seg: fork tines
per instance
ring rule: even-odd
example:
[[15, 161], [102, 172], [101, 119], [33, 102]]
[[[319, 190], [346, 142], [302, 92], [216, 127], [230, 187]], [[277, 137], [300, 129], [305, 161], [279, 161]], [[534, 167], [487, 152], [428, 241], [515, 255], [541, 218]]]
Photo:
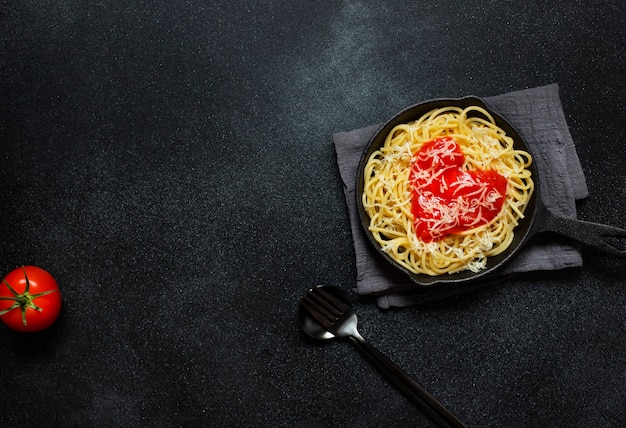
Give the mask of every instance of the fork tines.
[[350, 307], [332, 294], [318, 287], [309, 290], [301, 300], [302, 304], [309, 312], [324, 328], [328, 329], [332, 327], [337, 321]]

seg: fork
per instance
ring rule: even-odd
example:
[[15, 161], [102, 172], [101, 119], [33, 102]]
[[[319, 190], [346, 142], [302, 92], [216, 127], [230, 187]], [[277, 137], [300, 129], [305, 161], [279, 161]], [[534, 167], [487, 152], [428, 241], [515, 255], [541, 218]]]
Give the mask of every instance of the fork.
[[335, 338], [345, 338], [351, 341], [360, 352], [396, 387], [402, 391], [405, 395], [434, 421], [443, 427], [466, 427], [463, 423], [434, 397], [406, 373], [370, 344], [361, 336], [357, 329], [358, 320], [343, 291], [337, 287], [322, 285], [309, 290], [301, 300], [301, 312], [300, 321], [305, 332], [316, 339], [327, 340]]

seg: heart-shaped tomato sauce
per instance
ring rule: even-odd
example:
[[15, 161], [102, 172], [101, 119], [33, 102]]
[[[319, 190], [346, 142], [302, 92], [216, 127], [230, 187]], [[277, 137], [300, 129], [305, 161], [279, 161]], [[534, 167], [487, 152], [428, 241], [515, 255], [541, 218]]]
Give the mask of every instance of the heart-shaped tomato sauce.
[[464, 169], [465, 157], [455, 139], [450, 137], [440, 137], [424, 143], [418, 152], [412, 156], [410, 179], [412, 194], [412, 212], [414, 216], [414, 228], [418, 237], [426, 243], [441, 239], [447, 235], [460, 233], [488, 223], [494, 219], [500, 211], [504, 203], [507, 187], [507, 179], [494, 170], [477, 171]]

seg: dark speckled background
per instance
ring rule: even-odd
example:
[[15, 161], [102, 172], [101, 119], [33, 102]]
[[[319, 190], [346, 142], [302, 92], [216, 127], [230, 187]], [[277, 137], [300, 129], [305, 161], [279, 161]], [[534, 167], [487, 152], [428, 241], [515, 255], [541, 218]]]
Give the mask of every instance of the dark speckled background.
[[[0, 327], [0, 420], [2, 427], [175, 427], [221, 426], [320, 427], [433, 426], [428, 419], [380, 377], [348, 343], [317, 344], [304, 337], [295, 324], [296, 303], [307, 287], [321, 282], [353, 289], [355, 271], [348, 219], [334, 154], [332, 134], [380, 122], [411, 103], [437, 97], [486, 96], [558, 82], [565, 112], [588, 182], [591, 197], [579, 204], [579, 218], [625, 227], [626, 189], [624, 121], [626, 117], [626, 2], [615, 1], [372, 1], [97, 1], [0, 1], [0, 275], [22, 264], [36, 264], [52, 272], [62, 287], [65, 308], [57, 324], [44, 333], [24, 337]], [[624, 261], [585, 251], [585, 267], [569, 271], [537, 273], [473, 293], [416, 307], [384, 311], [352, 292], [363, 335], [427, 388], [472, 427], [622, 427], [626, 421], [626, 268]]]

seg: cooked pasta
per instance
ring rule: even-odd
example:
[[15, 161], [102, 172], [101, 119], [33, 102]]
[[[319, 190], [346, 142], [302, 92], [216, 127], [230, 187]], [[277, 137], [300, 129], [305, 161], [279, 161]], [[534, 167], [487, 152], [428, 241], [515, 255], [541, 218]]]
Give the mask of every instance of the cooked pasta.
[[383, 251], [410, 272], [434, 276], [466, 270], [478, 272], [484, 269], [488, 257], [502, 253], [512, 242], [516, 225], [523, 215], [534, 188], [529, 167], [532, 161], [530, 153], [513, 148], [513, 139], [497, 126], [493, 117], [484, 108], [472, 106], [467, 108], [449, 107], [433, 110], [412, 122], [398, 125], [389, 133], [383, 145], [371, 155], [365, 166], [362, 200], [363, 206], [370, 219], [369, 229]]

